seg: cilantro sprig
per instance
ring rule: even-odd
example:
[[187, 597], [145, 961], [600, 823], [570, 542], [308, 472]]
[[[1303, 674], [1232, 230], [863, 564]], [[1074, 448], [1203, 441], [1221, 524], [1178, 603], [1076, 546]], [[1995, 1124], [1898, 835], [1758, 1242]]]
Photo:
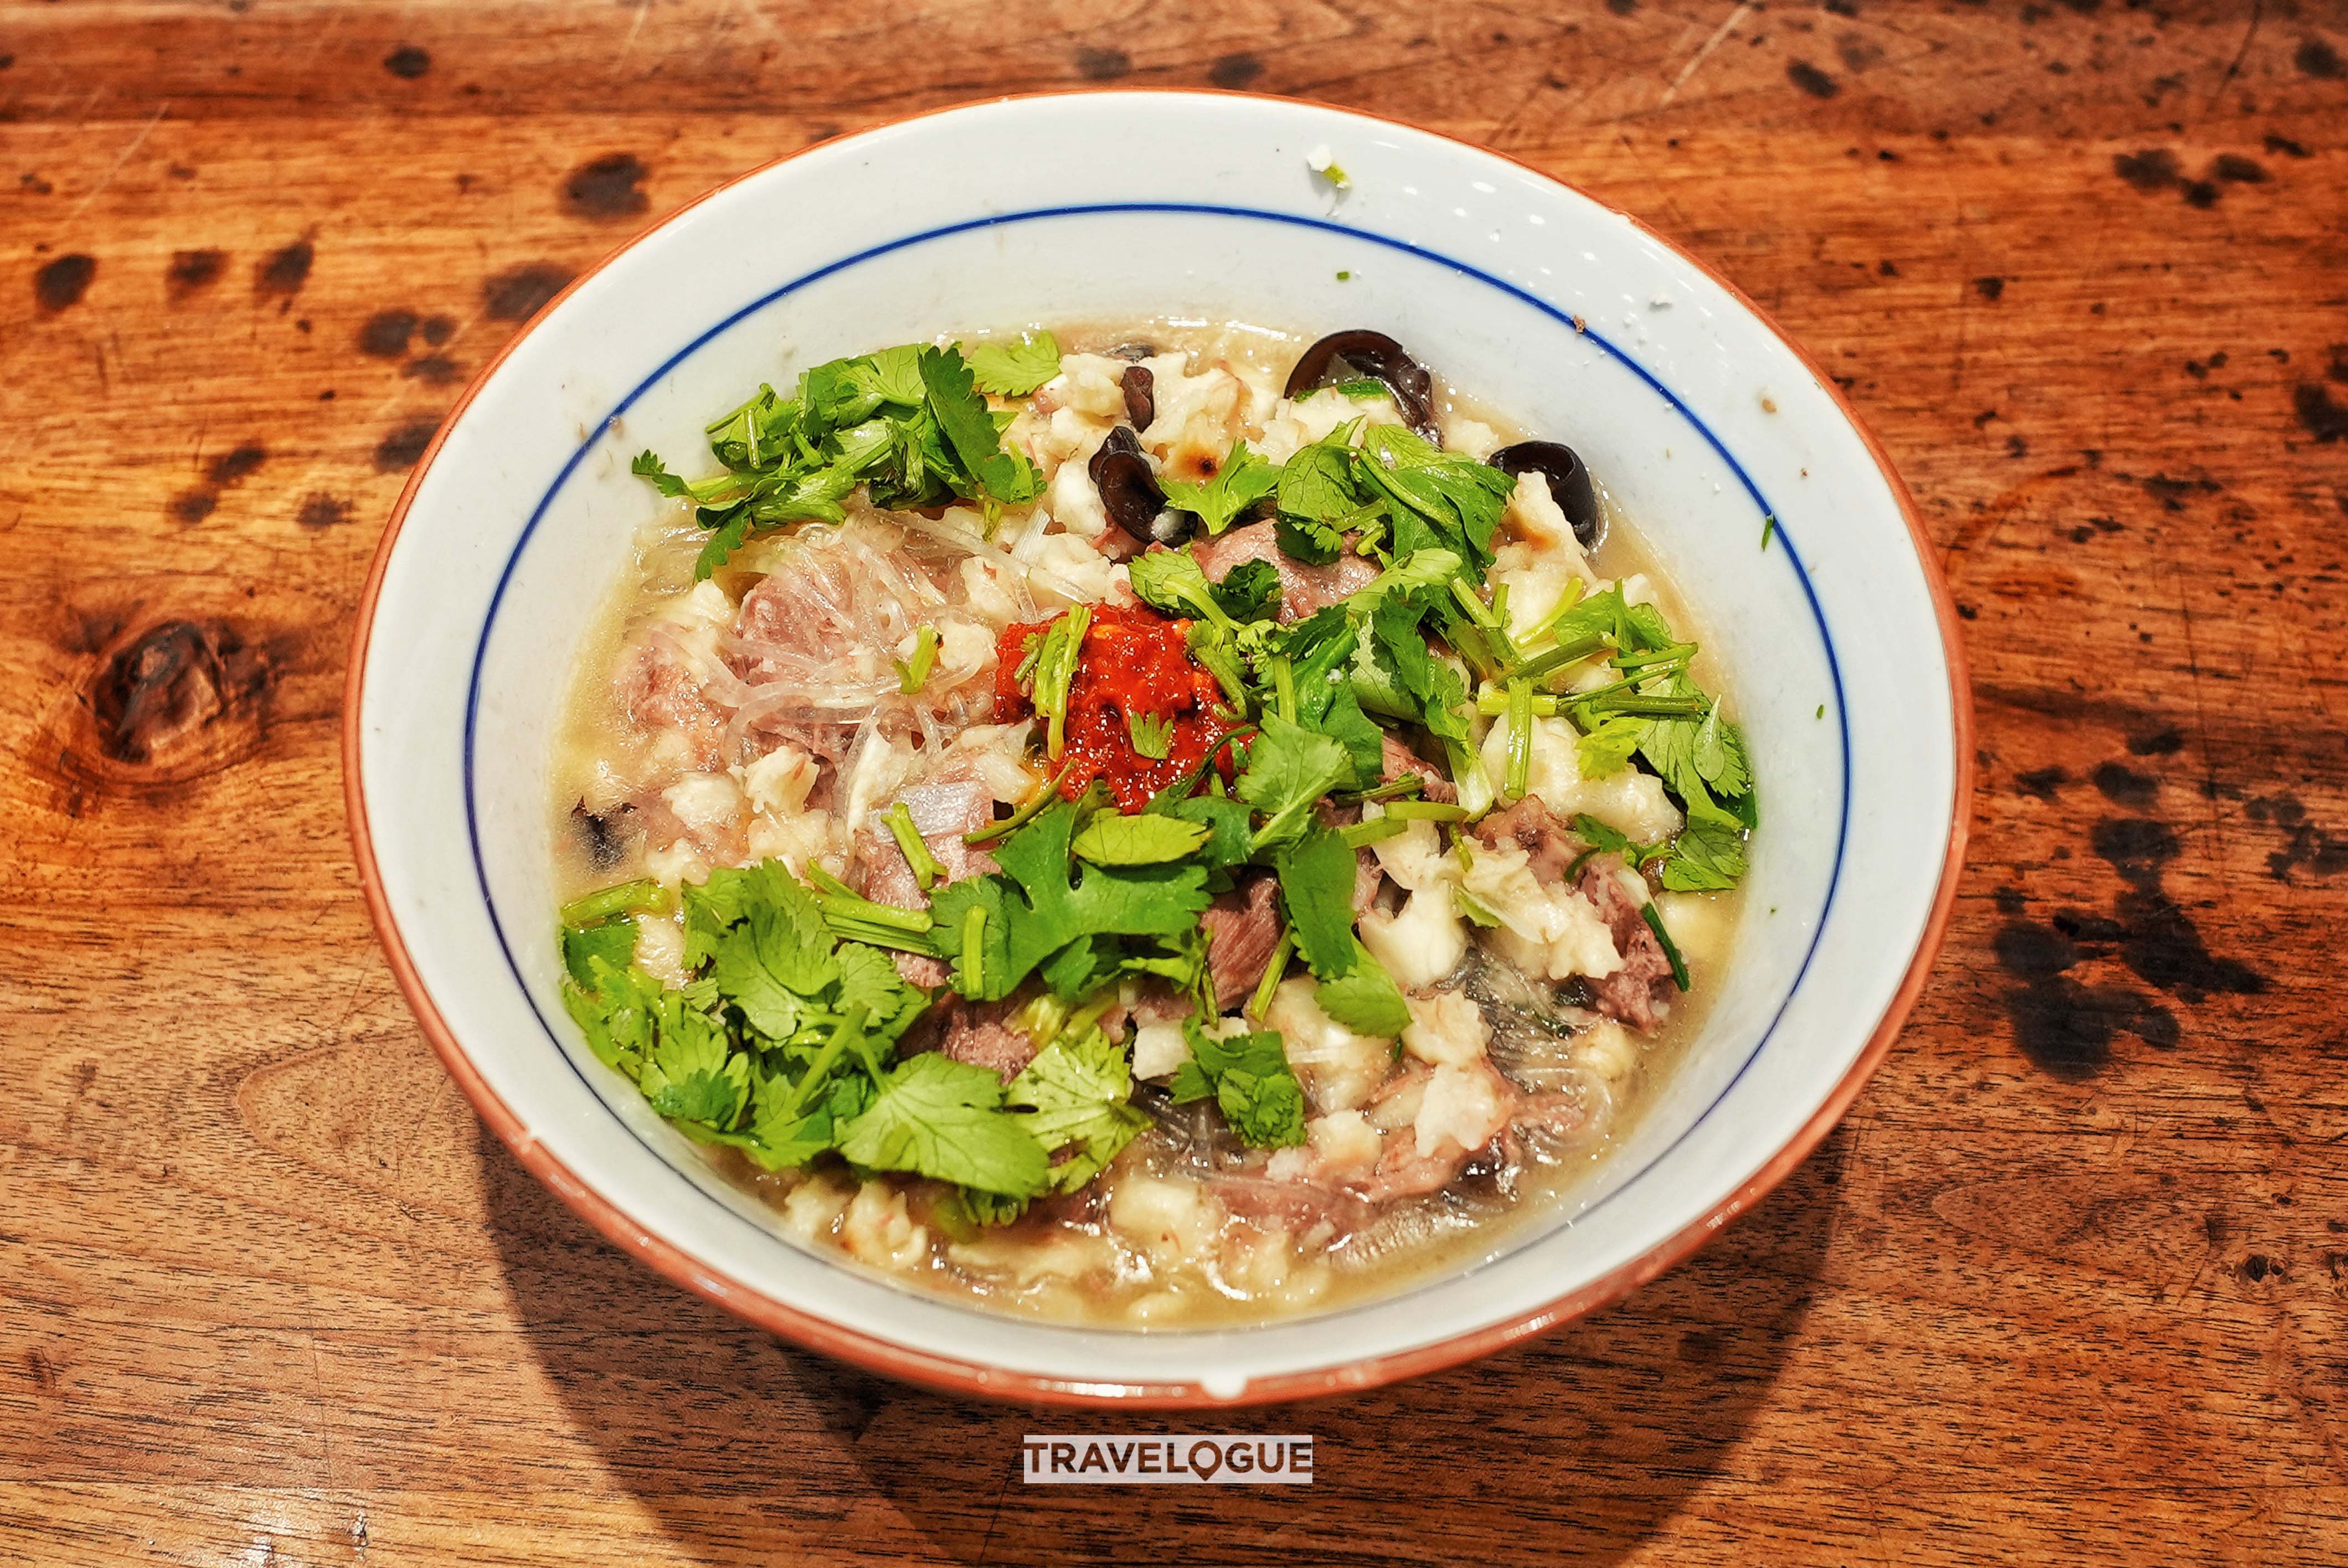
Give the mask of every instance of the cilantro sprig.
[[667, 497], [690, 499], [709, 535], [695, 568], [696, 579], [708, 579], [748, 538], [798, 523], [843, 520], [847, 496], [862, 485], [877, 507], [906, 508], [969, 501], [991, 509], [1025, 503], [1041, 493], [1041, 476], [1023, 453], [1003, 447], [1000, 425], [981, 392], [1014, 388], [1035, 372], [1048, 343], [1056, 369], [1056, 347], [1045, 333], [1016, 344], [984, 344], [967, 359], [958, 346], [902, 345], [815, 366], [804, 374], [788, 398], [769, 385], [706, 427], [720, 473], [695, 481], [677, 477], [652, 450], [640, 453], [630, 467]]

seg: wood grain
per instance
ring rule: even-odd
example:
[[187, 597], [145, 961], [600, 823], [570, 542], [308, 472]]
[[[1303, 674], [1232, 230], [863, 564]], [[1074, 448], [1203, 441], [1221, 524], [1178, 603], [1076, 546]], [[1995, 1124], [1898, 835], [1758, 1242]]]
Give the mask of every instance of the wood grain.
[[[2347, 915], [2348, 11], [2314, 1], [2024, 4], [1236, 4], [1216, 7], [701, 3], [88, 4], [0, 15], [0, 1561], [50, 1564], [1188, 1561], [1942, 1563], [2348, 1563], [2348, 1102], [2338, 937]], [[711, 183], [812, 138], [979, 95], [1099, 81], [1243, 87], [1367, 108], [1489, 142], [1597, 192], [1713, 259], [1835, 369], [1915, 487], [1963, 610], [1982, 723], [1977, 845], [1942, 968], [1890, 1061], [1818, 1158], [1704, 1253], [1620, 1307], [1517, 1352], [1410, 1386], [1266, 1418], [1322, 1439], [1308, 1494], [1016, 1488], [1014, 1440], [1026, 1430], [1216, 1430], [1229, 1422], [1034, 1415], [912, 1392], [777, 1344], [660, 1282], [598, 1242], [490, 1143], [422, 1046], [375, 948], [354, 888], [335, 762], [341, 669], [361, 574], [405, 472], [459, 386], [560, 280]]]

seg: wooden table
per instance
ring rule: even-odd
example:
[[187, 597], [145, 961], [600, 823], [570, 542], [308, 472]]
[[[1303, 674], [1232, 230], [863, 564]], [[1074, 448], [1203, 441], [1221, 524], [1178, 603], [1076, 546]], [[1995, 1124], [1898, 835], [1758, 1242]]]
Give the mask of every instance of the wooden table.
[[[2348, 1562], [2348, 1030], [2339, 974], [2348, 817], [2342, 677], [2348, 624], [2348, 13], [2336, 3], [1786, 4], [1626, 0], [1582, 8], [1334, 0], [1189, 7], [705, 3], [90, 4], [0, 15], [0, 1560], [45, 1563], [756, 1563], [932, 1560], [1889, 1563]], [[1035, 1415], [913, 1392], [770, 1341], [621, 1258], [520, 1172], [442, 1076], [394, 990], [356, 897], [336, 770], [340, 685], [354, 598], [402, 477], [460, 386], [562, 279], [706, 185], [820, 137], [974, 96], [1103, 81], [1241, 87], [1373, 108], [1503, 148], [1618, 203], [1715, 261], [1834, 368], [1914, 486], [1962, 606], [1977, 685], [1982, 773], [1972, 862], [1941, 971], [1890, 1061], [1817, 1158], [1700, 1256], [1621, 1307], [1517, 1352], [1406, 1387], [1240, 1422], [1321, 1437], [1311, 1492], [1020, 1489], [1014, 1440], [1025, 1430], [1228, 1430], [1234, 1422]]]

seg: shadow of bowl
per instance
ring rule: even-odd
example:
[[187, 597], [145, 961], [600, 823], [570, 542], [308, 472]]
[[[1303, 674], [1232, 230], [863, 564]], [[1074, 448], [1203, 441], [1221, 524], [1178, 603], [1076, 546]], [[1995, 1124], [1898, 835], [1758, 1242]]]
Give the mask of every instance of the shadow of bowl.
[[[1724, 1466], [1778, 1373], [1808, 1306], [1833, 1228], [1849, 1133], [1839, 1130], [1785, 1184], [1698, 1255], [1619, 1305], [1507, 1353], [1419, 1380], [1352, 1397], [1222, 1414], [1036, 1410], [954, 1398], [890, 1381], [778, 1341], [649, 1274], [589, 1231], [484, 1132], [479, 1141], [492, 1231], [525, 1336], [582, 1438], [694, 1561], [1175, 1562], [1204, 1551], [1219, 1561], [1426, 1562], [1436, 1546], [1453, 1561], [1613, 1563], [1626, 1556]], [[1314, 1484], [1296, 1487], [1022, 1487], [1017, 1476], [1023, 1434], [1304, 1431], [1316, 1437]]]

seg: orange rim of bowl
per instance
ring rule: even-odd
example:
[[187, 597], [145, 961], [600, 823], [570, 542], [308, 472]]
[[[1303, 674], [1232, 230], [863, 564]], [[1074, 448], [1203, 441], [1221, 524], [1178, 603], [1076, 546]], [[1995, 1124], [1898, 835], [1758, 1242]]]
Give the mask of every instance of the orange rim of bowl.
[[[1948, 845], [1927, 921], [1901, 980], [1857, 1059], [1795, 1135], [1725, 1201], [1637, 1257], [1571, 1292], [1505, 1321], [1380, 1358], [1250, 1380], [1237, 1398], [1219, 1398], [1196, 1382], [1115, 1383], [1014, 1371], [907, 1348], [778, 1301], [702, 1264], [663, 1237], [648, 1233], [545, 1148], [481, 1077], [429, 996], [392, 915], [375, 855], [362, 784], [361, 733], [366, 666], [380, 591], [412, 502], [449, 433], [511, 353], [575, 290], [686, 211], [826, 144], [988, 104], [1132, 93], [1135, 89], [1102, 87], [1005, 96], [901, 116], [788, 153], [721, 183], [621, 243], [556, 293], [483, 365], [438, 428], [398, 497], [363, 589], [345, 684], [342, 746], [345, 800], [358, 874], [371, 918], [402, 993], [444, 1068], [514, 1157], [603, 1237], [676, 1285], [788, 1339], [870, 1370], [949, 1392], [1056, 1406], [1141, 1409], [1236, 1408], [1368, 1389], [1478, 1359], [1612, 1304], [1673, 1266], [1780, 1184], [1833, 1129], [1881, 1063], [1922, 989], [1947, 933], [1969, 835], [1972, 789], [1972, 714], [1964, 653], [1952, 598], [1913, 498], [1874, 433], [1818, 361], [1733, 282], [1637, 217], [1513, 156], [1390, 117], [1332, 105], [1307, 105], [1386, 124], [1503, 159], [1601, 207], [1703, 272], [1764, 325], [1802, 364], [1860, 438], [1895, 497], [1932, 600], [1951, 686], [1953, 763]], [[1301, 100], [1206, 87], [1147, 91], [1293, 105]]]

